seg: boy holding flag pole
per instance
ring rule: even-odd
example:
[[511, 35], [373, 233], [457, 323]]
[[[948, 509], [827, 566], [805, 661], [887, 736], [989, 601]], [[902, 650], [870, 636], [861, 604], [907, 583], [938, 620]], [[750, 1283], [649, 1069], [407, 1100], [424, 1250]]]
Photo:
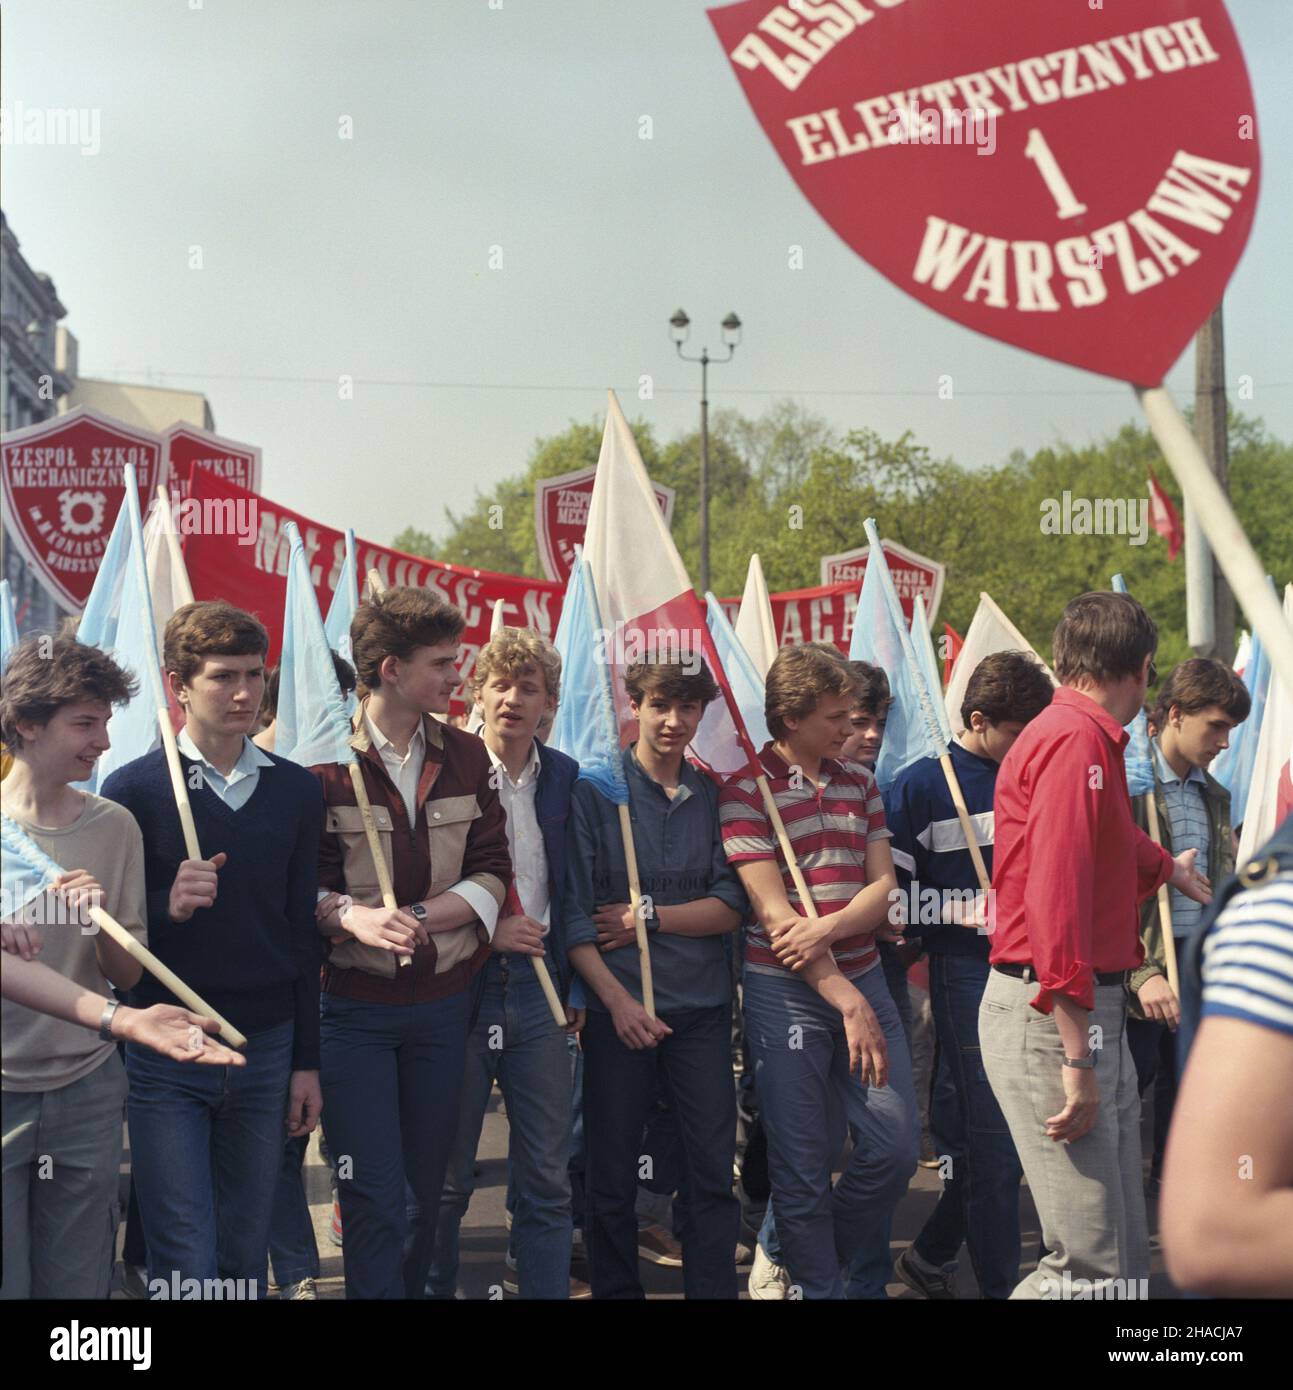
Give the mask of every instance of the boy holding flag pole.
[[[37, 953], [72, 984], [98, 993], [106, 979], [127, 990], [138, 981], [142, 968], [111, 931], [95, 933], [86, 921], [109, 920], [104, 903], [128, 925], [121, 933], [134, 944], [145, 939], [144, 851], [139, 829], [119, 806], [75, 787], [108, 745], [107, 728], [113, 705], [126, 703], [135, 687], [129, 673], [104, 653], [68, 638], [34, 638], [10, 651], [0, 703], [0, 731], [15, 760], [4, 784], [1, 932], [4, 952], [31, 961]], [[98, 1036], [6, 1001], [3, 1006], [3, 1298], [107, 1298], [111, 1274], [126, 1079], [110, 1031], [117, 1004], [102, 1008]], [[53, 853], [76, 867], [66, 873], [51, 860]]]
[[[318, 935], [314, 920], [316, 855], [323, 814], [316, 786], [303, 770], [250, 744], [262, 697], [267, 635], [258, 620], [224, 602], [202, 602], [179, 608], [166, 627], [164, 659], [172, 691], [186, 715], [176, 754], [184, 759], [178, 784], [193, 791], [190, 822], [182, 837], [165, 811], [168, 759], [157, 749], [113, 772], [103, 791], [131, 811], [144, 834], [149, 928], [156, 953], [247, 1029], [247, 1065], [235, 1074], [191, 1070], [139, 1047], [127, 1047], [133, 1170], [148, 1253], [150, 1281], [241, 1279], [253, 1298], [264, 1289], [271, 1201], [285, 1133], [310, 1133], [321, 1109], [318, 1072]], [[132, 1003], [167, 998], [146, 979], [132, 993]], [[195, 856], [199, 830], [208, 847], [221, 847], [208, 860]]]
[[[717, 816], [718, 788], [683, 757], [705, 710], [720, 690], [703, 661], [655, 660], [628, 664], [624, 679], [639, 737], [613, 759], [629, 793], [617, 826], [611, 802], [585, 772], [573, 790], [567, 869], [567, 937], [572, 963], [592, 993], [584, 1035], [584, 1121], [588, 1150], [586, 1233], [595, 1298], [641, 1297], [635, 1203], [643, 1129], [660, 1080], [664, 1081], [685, 1159], [679, 1199], [687, 1214], [681, 1228], [685, 1290], [692, 1298], [734, 1298], [739, 1207], [730, 1187], [736, 1116], [730, 1052], [731, 977], [720, 937], [738, 926], [745, 898], [723, 854]], [[640, 961], [621, 948], [633, 944], [649, 924], [656, 938], [653, 953], [661, 1018], [650, 1015], [633, 997]], [[631, 808], [640, 856], [630, 862], [622, 822]], [[640, 865], [647, 892], [639, 907], [631, 900], [631, 871]]]
[[[330, 895], [318, 904], [319, 928], [330, 939], [321, 1006], [329, 1147], [338, 1164], [348, 1298], [423, 1298], [433, 1252], [436, 1221], [460, 1100], [470, 1023], [478, 995], [477, 983], [512, 877], [503, 807], [482, 741], [432, 717], [445, 711], [458, 680], [456, 665], [464, 620], [460, 611], [429, 590], [393, 586], [361, 603], [350, 628], [356, 673], [367, 694], [356, 715], [349, 746], [359, 757], [347, 767], [334, 760], [313, 769], [324, 790], [326, 821], [318, 843], [319, 883]], [[368, 832], [370, 819], [381, 833], [376, 854]], [[388, 853], [391, 895], [381, 881]], [[402, 954], [413, 962], [401, 971], [394, 962]]]
[[[882, 977], [872, 937], [885, 923], [894, 880], [880, 798], [873, 779], [861, 766], [836, 761], [847, 735], [856, 679], [839, 653], [821, 643], [781, 650], [768, 674], [766, 720], [773, 739], [759, 754], [761, 778], [741, 774], [727, 782], [720, 801], [725, 852], [742, 879], [758, 919], [746, 943], [745, 1012], [768, 1137], [775, 1206], [789, 1277], [806, 1298], [843, 1297], [840, 1268], [852, 1258], [870, 1225], [899, 1198], [915, 1166], [917, 1119], [908, 1052], [897, 1010]], [[855, 1149], [846, 1171], [832, 1191], [831, 1165], [843, 1136], [837, 1120], [854, 1134]], [[833, 912], [819, 919], [816, 898], [832, 903]], [[860, 1066], [873, 1084], [855, 1079]]]

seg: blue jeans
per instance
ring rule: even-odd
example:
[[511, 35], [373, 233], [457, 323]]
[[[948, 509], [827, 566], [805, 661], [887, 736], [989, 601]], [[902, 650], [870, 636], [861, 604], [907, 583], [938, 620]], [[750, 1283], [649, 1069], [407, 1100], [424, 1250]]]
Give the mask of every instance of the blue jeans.
[[681, 1142], [688, 1215], [681, 1232], [686, 1298], [737, 1298], [735, 1252], [739, 1227], [739, 1204], [733, 1193], [732, 1166], [735, 1147], [736, 1109], [730, 1050], [730, 1005], [676, 1011], [660, 1017], [674, 1031], [653, 1048], [634, 1050], [620, 1042], [608, 1012], [590, 1007], [584, 1032], [584, 1120], [587, 1149], [587, 1212], [585, 1232], [594, 1298], [642, 1298], [643, 1292], [638, 1271], [638, 1224], [635, 1212], [644, 1129], [662, 1079], [666, 1083]]
[[[900, 1018], [880, 967], [852, 981], [874, 1011], [886, 1039], [890, 1076], [885, 1088], [870, 1087], [850, 1073], [842, 1016], [801, 979], [747, 970], [744, 985], [745, 1020], [755, 1062], [756, 1082], [768, 1138], [769, 1165], [778, 1238], [771, 1240], [771, 1204], [761, 1241], [775, 1261], [785, 1265], [804, 1298], [844, 1298], [841, 1270], [892, 1212], [916, 1166], [919, 1125], [908, 1049]], [[846, 1169], [832, 1190], [832, 1167], [848, 1131], [855, 1144]]]
[[[851, 1300], [887, 1299], [886, 1287], [892, 1272], [891, 1237], [892, 1210], [871, 1223], [846, 1273], [846, 1294]], [[912, 1042], [913, 1019], [908, 981], [908, 966], [903, 964], [896, 946], [887, 942], [878, 942], [878, 949], [886, 984], [896, 1007], [910, 1054]]]
[[321, 1074], [329, 1148], [337, 1169], [343, 1228], [346, 1297], [358, 1299], [422, 1298], [432, 1258], [437, 1214], [449, 1155], [457, 1123], [468, 1034], [477, 990], [474, 984], [459, 993], [431, 1003], [400, 1005], [367, 1003], [324, 992], [321, 996]]
[[308, 1134], [288, 1139], [284, 1145], [273, 1204], [270, 1229], [269, 1252], [275, 1282], [282, 1288], [307, 1278], [318, 1279], [320, 1275], [319, 1255], [303, 1180], [303, 1165], [309, 1141]]
[[583, 1233], [586, 1209], [585, 1184], [586, 1160], [586, 1145], [584, 1135], [582, 1095], [583, 1091], [583, 1052], [578, 1039], [571, 1034], [567, 1040], [570, 1061], [571, 1095], [571, 1121], [568, 1168], [571, 1190], [573, 1227]]
[[[978, 1031], [979, 1008], [990, 971], [987, 961], [973, 957], [935, 953], [930, 956], [930, 993], [940, 1058], [940, 1084], [936, 1084], [930, 1125], [941, 1155], [952, 1159], [939, 1202], [914, 1242], [915, 1250], [927, 1262], [942, 1266], [954, 1262], [964, 1238], [982, 1297], [1007, 1299], [1019, 1280], [1020, 1246], [1019, 1192], [1022, 1169], [1009, 1129], [984, 1071]], [[942, 1083], [944, 1067], [950, 1076], [951, 1088]]]
[[294, 1025], [288, 1022], [249, 1037], [244, 1067], [197, 1066], [174, 1061], [138, 1044], [127, 1044], [128, 1112], [131, 1158], [147, 1252], [149, 1279], [235, 1279], [255, 1282], [255, 1297], [264, 1297], [272, 1206], [283, 1151]]
[[511, 1243], [516, 1259], [520, 1295], [524, 1298], [568, 1298], [572, 1236], [569, 1155], [571, 1116], [571, 1075], [566, 1033], [557, 1027], [531, 962], [519, 955], [492, 957], [486, 967], [480, 1008], [468, 1042], [456, 1137], [451, 1150], [439, 1209], [434, 1254], [426, 1292], [429, 1297], [452, 1298], [456, 1289], [459, 1261], [459, 1230], [474, 1189], [473, 1166], [492, 1084], [496, 1076], [501, 1083], [509, 1127], [509, 1165], [515, 1196]]

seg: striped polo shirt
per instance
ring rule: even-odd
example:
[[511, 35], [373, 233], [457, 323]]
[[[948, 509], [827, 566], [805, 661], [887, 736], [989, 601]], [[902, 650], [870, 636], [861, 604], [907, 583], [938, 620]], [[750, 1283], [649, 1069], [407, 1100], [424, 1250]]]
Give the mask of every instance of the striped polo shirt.
[[[792, 778], [791, 769], [769, 741], [758, 754], [801, 871], [821, 915], [839, 910], [866, 886], [865, 857], [869, 841], [889, 837], [881, 796], [873, 775], [859, 763], [822, 759], [818, 786], [800, 774]], [[763, 860], [778, 861], [789, 903], [801, 917], [806, 915], [766, 812], [758, 785], [753, 777], [734, 777], [726, 783], [720, 796], [720, 824], [725, 853], [732, 866]], [[879, 962], [872, 932], [833, 943], [832, 953], [843, 975], [856, 978]], [[777, 960], [762, 926], [756, 920], [746, 930], [745, 957], [748, 968], [781, 974], [792, 973]]]
[[1221, 1016], [1234, 1018], [1293, 1036], [1293, 875], [1286, 873], [1237, 896], [1219, 915], [1204, 942], [1202, 970], [1202, 1017]]

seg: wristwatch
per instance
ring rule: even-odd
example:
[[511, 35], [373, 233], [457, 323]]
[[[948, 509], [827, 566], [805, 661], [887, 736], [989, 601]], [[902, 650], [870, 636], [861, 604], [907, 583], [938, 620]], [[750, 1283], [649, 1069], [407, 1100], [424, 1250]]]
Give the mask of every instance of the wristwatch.
[[106, 1004], [101, 1017], [99, 1027], [99, 1035], [104, 1041], [117, 1042], [118, 1040], [111, 1030], [111, 1026], [114, 1015], [120, 1006], [118, 1001], [112, 999]]
[[1095, 1056], [1089, 1055], [1085, 1057], [1074, 1059], [1066, 1056], [1063, 1060], [1063, 1066], [1076, 1069], [1094, 1069], [1096, 1065]]
[[410, 905], [408, 910], [412, 916], [420, 922], [425, 922], [428, 915], [425, 907], [423, 903], [419, 901]]

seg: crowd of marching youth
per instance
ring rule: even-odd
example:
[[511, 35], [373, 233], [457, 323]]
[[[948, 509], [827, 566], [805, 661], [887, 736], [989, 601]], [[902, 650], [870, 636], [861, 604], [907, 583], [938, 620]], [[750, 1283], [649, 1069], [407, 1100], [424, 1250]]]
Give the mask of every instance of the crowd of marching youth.
[[[446, 721], [464, 619], [433, 592], [393, 587], [361, 604], [351, 627], [357, 764], [304, 768], [275, 754], [265, 628], [223, 601], [185, 605], [165, 627], [163, 666], [185, 721], [177, 742], [202, 859], [189, 858], [163, 749], [117, 768], [95, 796], [76, 789], [108, 745], [107, 721], [134, 686], [112, 657], [69, 636], [21, 643], [5, 671], [0, 727], [14, 763], [3, 785], [4, 814], [67, 872], [32, 911], [3, 923], [4, 1297], [106, 1297], [113, 1268], [123, 1108], [128, 1120], [133, 1195], [124, 1256], [144, 1294], [236, 1287], [262, 1297], [270, 1263], [282, 1298], [314, 1298], [319, 1261], [301, 1175], [308, 1136], [322, 1121], [348, 1298], [455, 1297], [460, 1235], [491, 1086], [501, 1086], [510, 1133], [508, 1282], [523, 1298], [642, 1297], [639, 1258], [681, 1264], [687, 1297], [735, 1299], [743, 1213], [734, 1176], [739, 1108], [744, 1124], [742, 1187], [762, 1215], [747, 1288], [758, 1299], [882, 1297], [893, 1276], [929, 1299], [954, 1298], [963, 1244], [983, 1298], [1112, 1296], [1149, 1275], [1146, 1198], [1158, 1198], [1170, 1273], [1185, 1288], [1293, 1294], [1289, 1090], [1293, 1082], [1293, 840], [1287, 823], [1235, 890], [1217, 891], [1234, 858], [1227, 794], [1206, 770], [1250, 708], [1246, 689], [1222, 662], [1189, 659], [1164, 677], [1151, 716], [1157, 843], [1134, 821], [1122, 750], [1155, 675], [1156, 627], [1129, 595], [1091, 592], [1067, 605], [1053, 637], [1057, 684], [1024, 652], [989, 655], [969, 677], [949, 767], [919, 759], [880, 794], [873, 772], [890, 697], [885, 673], [816, 643], [782, 649], [767, 675], [762, 774], [719, 782], [687, 760], [687, 748], [719, 686], [703, 664], [635, 663], [623, 673], [638, 738], [597, 775], [542, 741], [562, 693], [559, 654], [536, 632], [504, 627], [481, 652], [472, 679], [479, 734]], [[111, 938], [68, 925], [93, 898], [249, 1040], [234, 1053]], [[943, 1193], [921, 1232], [892, 1265], [889, 1220], [920, 1160], [939, 1164]], [[1021, 1280], [1020, 1179], [1027, 1175], [1044, 1251]], [[1141, 1097], [1154, 1094], [1155, 1144], [1146, 1188], [1140, 1146]], [[393, 893], [391, 906], [365, 821], [371, 813]], [[1177, 1051], [1188, 1033], [1194, 1046], [1177, 1095]], [[638, 926], [645, 925], [651, 984], [645, 994]], [[983, 892], [966, 831], [993, 877]], [[907, 980], [916, 958], [927, 960], [927, 987]], [[625, 858], [624, 789], [635, 864]]]

